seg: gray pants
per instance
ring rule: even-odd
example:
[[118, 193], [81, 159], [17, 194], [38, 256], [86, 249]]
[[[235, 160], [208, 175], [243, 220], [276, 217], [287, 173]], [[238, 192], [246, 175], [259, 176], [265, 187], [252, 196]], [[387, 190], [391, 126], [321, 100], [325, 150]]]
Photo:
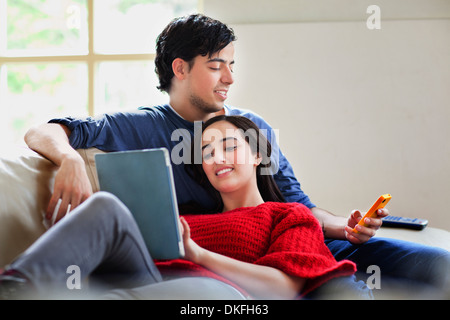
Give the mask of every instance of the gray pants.
[[[69, 298], [138, 299], [240, 299], [244, 298], [235, 288], [218, 280], [207, 278], [182, 278], [164, 281], [148, 252], [138, 228], [129, 210], [115, 196], [99, 191], [41, 236], [35, 243], [12, 263], [9, 267], [22, 273], [28, 278], [36, 289], [39, 298]], [[77, 275], [81, 281], [77, 281]]]

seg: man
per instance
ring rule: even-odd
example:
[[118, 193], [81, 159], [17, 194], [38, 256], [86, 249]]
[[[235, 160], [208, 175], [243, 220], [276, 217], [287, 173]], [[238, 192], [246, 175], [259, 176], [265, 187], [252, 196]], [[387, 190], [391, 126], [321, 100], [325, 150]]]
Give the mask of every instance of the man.
[[[187, 128], [192, 130], [194, 121], [204, 121], [214, 116], [225, 113], [246, 115], [271, 132], [270, 126], [258, 116], [250, 112], [224, 106], [228, 91], [233, 83], [234, 45], [235, 37], [233, 31], [221, 23], [202, 16], [192, 16], [185, 19], [179, 19], [170, 24], [159, 37], [156, 61], [156, 70], [160, 79], [160, 89], [167, 92], [170, 98], [169, 105], [158, 107], [157, 112], [153, 109], [145, 109], [135, 113], [108, 115], [96, 120], [90, 119], [55, 119], [46, 124], [32, 129], [26, 134], [25, 139], [29, 147], [44, 155], [60, 167], [55, 180], [54, 192], [46, 212], [51, 215], [59, 199], [62, 199], [57, 221], [61, 218], [70, 204], [72, 210], [85, 200], [93, 193], [84, 168], [84, 163], [73, 147], [80, 148], [96, 147], [106, 151], [137, 149], [165, 146], [172, 150], [177, 142], [170, 141], [174, 130], [165, 130], [168, 121], [179, 121], [174, 129]], [[347, 236], [351, 242], [360, 243], [367, 241], [381, 224], [381, 219], [372, 219], [368, 228], [364, 228], [360, 234], [345, 233], [344, 227], [348, 222], [314, 206], [302, 191], [287, 160], [281, 154], [280, 161], [280, 171], [276, 176], [281, 189], [288, 200], [302, 202], [310, 208], [323, 225], [326, 235], [330, 237], [343, 239]], [[181, 203], [187, 202], [193, 198], [184, 196], [185, 190], [179, 190], [179, 199]], [[177, 185], [186, 179], [184, 172], [176, 170]], [[361, 214], [357, 212], [351, 216], [350, 227], [354, 226]], [[387, 216], [387, 210], [382, 210], [379, 216]], [[190, 39], [180, 46], [181, 39]], [[148, 122], [150, 112], [153, 123]], [[167, 114], [158, 118], [161, 112]], [[145, 127], [135, 125], [143, 123]], [[217, 33], [222, 34], [216, 39]], [[119, 135], [118, 130], [124, 131]], [[198, 41], [191, 41], [195, 37]]]
[[[83, 161], [75, 149], [95, 147], [107, 151], [117, 151], [163, 147], [173, 151], [182, 138], [172, 139], [176, 130], [185, 129], [193, 136], [195, 129], [194, 121], [204, 121], [221, 113], [245, 115], [270, 134], [273, 130], [262, 118], [251, 112], [230, 107], [225, 105], [229, 89], [234, 82], [233, 76], [235, 35], [232, 30], [222, 23], [202, 15], [192, 15], [171, 21], [157, 40], [156, 71], [160, 80], [159, 89], [168, 93], [170, 101], [168, 105], [144, 108], [132, 113], [117, 113], [94, 119], [53, 119], [48, 123], [32, 129], [25, 135], [25, 140], [30, 147], [55, 163], [59, 168], [55, 180], [54, 191], [47, 210], [48, 218], [52, 214], [59, 199], [63, 200], [56, 220], [61, 219], [70, 205], [72, 210], [89, 197], [92, 191]], [[426, 247], [392, 241], [371, 239], [382, 223], [381, 218], [388, 215], [388, 209], [379, 209], [377, 218], [366, 219], [367, 227], [358, 227], [359, 234], [351, 231], [363, 215], [358, 211], [352, 212], [348, 218], [336, 216], [314, 205], [303, 192], [293, 173], [292, 167], [280, 150], [278, 159], [279, 169], [274, 176], [287, 201], [304, 203], [309, 208], [322, 225], [329, 247], [338, 260], [348, 258], [356, 262], [360, 271], [365, 273], [369, 265], [378, 265], [383, 273], [410, 278], [431, 282], [435, 282], [432, 272], [424, 274], [422, 269], [414, 270], [406, 276], [403, 268], [409, 263], [405, 259], [405, 252], [426, 261], [442, 256], [442, 252]], [[179, 204], [195, 202], [207, 207], [211, 207], [211, 198], [186, 173], [182, 164], [173, 164]]]

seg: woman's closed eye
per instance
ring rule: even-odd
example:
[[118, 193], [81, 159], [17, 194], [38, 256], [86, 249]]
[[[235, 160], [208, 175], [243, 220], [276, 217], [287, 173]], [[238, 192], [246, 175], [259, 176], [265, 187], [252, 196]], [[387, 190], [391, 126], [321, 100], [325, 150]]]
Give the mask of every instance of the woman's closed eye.
[[[211, 152], [204, 152], [202, 156], [204, 161], [212, 159], [214, 157], [215, 153], [214, 151], [209, 151]], [[228, 146], [224, 147], [224, 152], [228, 153], [229, 152], [233, 152], [239, 147], [236, 145], [231, 145], [233, 146]]]
[[208, 160], [212, 158], [213, 157], [213, 153], [211, 152], [205, 152], [207, 153], [203, 153], [203, 158], [204, 160]]
[[228, 152], [229, 152], [233, 151], [237, 149], [237, 145], [232, 145], [234, 146], [229, 146], [225, 147], [225, 151]]

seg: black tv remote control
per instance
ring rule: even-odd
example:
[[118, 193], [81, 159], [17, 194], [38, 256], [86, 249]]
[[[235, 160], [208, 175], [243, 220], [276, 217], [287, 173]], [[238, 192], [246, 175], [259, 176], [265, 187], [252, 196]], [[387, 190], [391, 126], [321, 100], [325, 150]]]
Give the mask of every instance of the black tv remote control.
[[383, 218], [382, 217], [383, 224], [382, 222], [382, 227], [404, 228], [412, 229], [416, 230], [420, 230], [424, 229], [427, 225], [428, 224], [428, 220], [424, 219], [412, 218], [401, 217], [395, 216], [388, 216]]

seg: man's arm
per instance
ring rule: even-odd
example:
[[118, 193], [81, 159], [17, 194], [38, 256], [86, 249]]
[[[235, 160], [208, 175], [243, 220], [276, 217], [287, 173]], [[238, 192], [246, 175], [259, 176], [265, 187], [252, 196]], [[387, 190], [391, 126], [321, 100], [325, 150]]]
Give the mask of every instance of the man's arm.
[[347, 224], [347, 218], [335, 215], [323, 209], [314, 206], [311, 210], [313, 214], [319, 221], [322, 227], [325, 238], [341, 239], [345, 239], [345, 227]]
[[313, 214], [319, 221], [322, 226], [323, 231], [326, 238], [340, 239], [347, 240], [355, 244], [360, 244], [365, 242], [375, 235], [376, 231], [380, 228], [382, 221], [381, 219], [389, 214], [388, 209], [381, 209], [377, 211], [377, 218], [366, 219], [367, 227], [357, 226], [359, 233], [352, 232], [352, 230], [362, 218], [362, 213], [355, 209], [351, 214], [349, 218], [335, 215], [323, 209], [316, 207], [310, 209]]
[[44, 124], [39, 126], [31, 128], [26, 134], [24, 139], [29, 147], [48, 159], [59, 167], [58, 171], [55, 177], [54, 189], [46, 213], [46, 218], [50, 219], [60, 198], [62, 201], [55, 222], [62, 218], [67, 213], [70, 203], [70, 210], [74, 209], [92, 194], [92, 187], [86, 172], [85, 165], [83, 160], [76, 150], [72, 148], [69, 142], [70, 131], [66, 126], [58, 124]]

